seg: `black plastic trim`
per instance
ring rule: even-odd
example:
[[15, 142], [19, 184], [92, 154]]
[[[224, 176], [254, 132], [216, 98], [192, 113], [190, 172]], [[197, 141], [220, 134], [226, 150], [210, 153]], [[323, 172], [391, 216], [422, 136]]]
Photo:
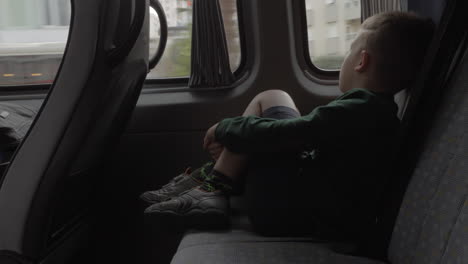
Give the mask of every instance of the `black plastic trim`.
[[48, 84], [44, 84], [28, 85], [23, 85], [5, 86], [1, 86], [0, 89], [0, 95], [4, 93], [6, 93], [14, 91], [35, 91], [48, 90], [52, 84], [52, 83]]
[[12, 251], [4, 250], [0, 250], [0, 263], [4, 263], [4, 260], [6, 263], [23, 264], [30, 264], [34, 263], [33, 261], [29, 259], [22, 255]]
[[234, 83], [228, 86], [223, 86], [204, 88], [192, 88], [188, 87], [188, 83], [176, 83], [172, 84], [168, 83], [164, 84], [162, 83], [154, 84], [150, 86], [146, 86], [146, 88], [142, 90], [141, 94], [163, 93], [170, 92], [191, 92], [195, 91], [199, 92], [208, 91], [212, 91], [227, 90], [234, 89], [247, 79], [250, 73], [246, 71], [242, 73], [241, 77], [237, 77]]
[[137, 40], [143, 27], [145, 20], [147, 8], [146, 10], [146, 4], [145, 0], [134, 0], [135, 5], [134, 8], [134, 20], [131, 25], [129, 35], [125, 41], [121, 46], [115, 47], [108, 51], [108, 60], [111, 65], [116, 65], [122, 61], [128, 54], [133, 47]]

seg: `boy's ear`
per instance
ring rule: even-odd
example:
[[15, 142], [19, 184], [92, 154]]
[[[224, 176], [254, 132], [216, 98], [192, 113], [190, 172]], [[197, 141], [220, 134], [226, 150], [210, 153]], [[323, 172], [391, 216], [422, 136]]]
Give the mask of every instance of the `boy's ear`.
[[366, 50], [362, 50], [360, 54], [359, 53], [359, 58], [358, 65], [354, 68], [357, 72], [361, 73], [365, 71], [366, 71], [369, 66], [370, 60], [370, 56], [368, 52]]

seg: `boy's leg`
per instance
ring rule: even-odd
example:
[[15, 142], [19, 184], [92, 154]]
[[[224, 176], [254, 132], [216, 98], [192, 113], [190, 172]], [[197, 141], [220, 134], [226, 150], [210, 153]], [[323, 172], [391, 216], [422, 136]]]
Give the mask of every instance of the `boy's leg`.
[[[265, 110], [272, 109], [279, 107], [285, 107], [294, 110], [299, 115], [301, 115], [293, 100], [288, 93], [280, 90], [268, 90], [257, 95], [249, 104], [243, 114], [243, 116], [255, 115], [256, 116], [262, 116]], [[228, 177], [233, 181], [237, 181], [239, 176], [241, 175], [247, 163], [247, 157], [244, 155], [234, 153], [226, 149], [224, 149], [219, 158], [215, 163], [214, 170], [219, 172]], [[283, 111], [282, 115], [288, 115], [289, 113]]]
[[274, 107], [281, 106], [288, 107], [293, 109], [299, 113], [299, 111], [296, 106], [293, 100], [289, 94], [281, 90], [268, 90], [258, 94], [257, 96], [253, 98], [245, 110], [242, 116], [247, 116], [251, 115], [262, 116], [263, 112], [268, 109]]
[[[171, 217], [177, 217], [189, 215], [194, 216], [206, 214], [226, 214], [228, 203], [225, 195], [229, 193], [233, 183], [239, 180], [239, 177], [245, 168], [247, 161], [247, 157], [224, 149], [216, 162], [213, 170], [200, 188], [195, 188], [176, 197], [168, 201], [152, 205], [145, 210], [145, 213], [156, 215], [168, 215]], [[269, 113], [268, 117], [280, 119], [297, 117], [300, 116], [299, 112], [292, 99], [287, 93], [277, 90], [269, 90], [258, 95], [252, 100], [244, 112], [243, 116], [252, 115], [263, 116], [264, 113]]]
[[[191, 173], [186, 172], [178, 176], [168, 184], [158, 190], [145, 192], [139, 197], [149, 205], [165, 201], [177, 196], [183, 192], [199, 185], [206, 180], [208, 174], [213, 170], [213, 164], [208, 163]], [[271, 114], [276, 115], [276, 119], [290, 118], [300, 114], [292, 99], [286, 92], [279, 90], [269, 90], [259, 94], [253, 98], [245, 110], [243, 116], [255, 115], [256, 116], [262, 116], [264, 111], [268, 109], [276, 109], [280, 111], [269, 111]], [[226, 149], [224, 149], [214, 165], [214, 169], [218, 173], [227, 177], [231, 182], [235, 182], [239, 180], [238, 178], [242, 173], [246, 165], [247, 159], [244, 155], [235, 154]], [[285, 109], [277, 109], [281, 107]]]

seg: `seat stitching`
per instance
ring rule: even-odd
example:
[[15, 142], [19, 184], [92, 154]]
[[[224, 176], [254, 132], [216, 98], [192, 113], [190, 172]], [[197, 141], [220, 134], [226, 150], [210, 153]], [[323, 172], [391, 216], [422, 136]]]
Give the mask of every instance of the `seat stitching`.
[[448, 238], [444, 246], [443, 253], [440, 259], [440, 262], [438, 263], [442, 263], [442, 261], [445, 257], [448, 251], [449, 243], [450, 243], [450, 239], [455, 229], [455, 228], [459, 222], [463, 209], [468, 203], [468, 194], [467, 192], [464, 196], [464, 199], [460, 206], [457, 216], [457, 217], [454, 222], [450, 229]]
[[437, 196], [440, 192], [442, 179], [444, 175], [446, 175], [447, 171], [450, 166], [449, 165], [453, 159], [453, 156], [451, 156], [448, 161], [443, 171], [440, 175], [442, 176], [438, 178], [438, 180], [437, 187], [433, 194], [430, 196], [432, 196], [429, 202], [428, 201], [429, 205], [425, 212], [424, 220], [423, 221], [421, 227], [418, 232], [418, 238], [416, 241], [416, 246], [413, 251], [411, 255], [411, 261], [408, 263], [413, 263], [416, 256], [416, 251], [420, 242], [422, 238], [423, 231], [430, 217], [429, 215], [431, 211], [435, 206], [434, 202]]
[[[465, 191], [465, 193], [463, 201], [460, 203], [458, 212], [454, 222], [449, 231], [449, 234], [447, 239], [444, 245], [442, 254], [439, 262], [442, 263], [448, 251], [450, 240], [455, 229], [460, 220], [462, 212], [466, 205], [468, 205], [468, 191]], [[463, 138], [462, 136], [462, 140], [466, 137], [467, 133], [465, 132]]]

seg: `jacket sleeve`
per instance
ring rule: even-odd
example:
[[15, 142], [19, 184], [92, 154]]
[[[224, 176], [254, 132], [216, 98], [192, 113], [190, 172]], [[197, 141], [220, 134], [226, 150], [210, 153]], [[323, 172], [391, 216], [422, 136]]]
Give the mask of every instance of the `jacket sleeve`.
[[308, 115], [302, 117], [291, 119], [278, 120], [253, 116], [228, 118], [221, 121], [216, 129], [215, 136], [216, 140], [232, 151], [238, 153], [252, 153], [271, 152], [287, 150], [299, 150], [307, 148], [313, 148], [317, 146], [322, 142], [335, 139], [340, 136], [340, 132], [353, 123], [350, 119], [349, 106], [342, 101], [319, 107], [315, 109]]

